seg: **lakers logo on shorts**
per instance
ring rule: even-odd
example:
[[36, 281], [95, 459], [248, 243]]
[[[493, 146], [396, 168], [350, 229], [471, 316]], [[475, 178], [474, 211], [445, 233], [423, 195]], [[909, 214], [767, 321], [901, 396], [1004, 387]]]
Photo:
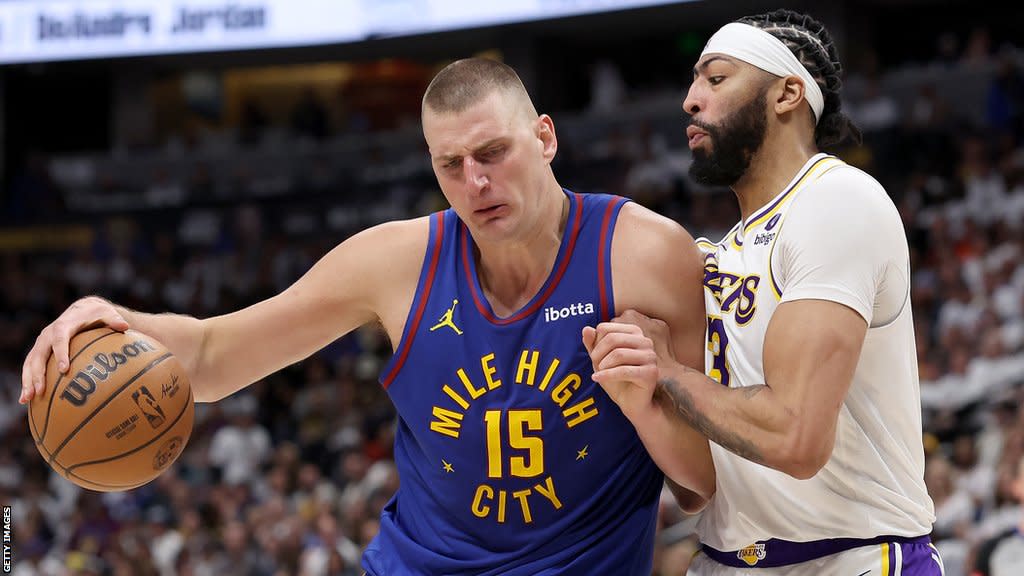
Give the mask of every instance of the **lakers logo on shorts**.
[[737, 558], [743, 561], [750, 566], [754, 566], [766, 557], [765, 544], [761, 543], [756, 543], [741, 549], [737, 553]]

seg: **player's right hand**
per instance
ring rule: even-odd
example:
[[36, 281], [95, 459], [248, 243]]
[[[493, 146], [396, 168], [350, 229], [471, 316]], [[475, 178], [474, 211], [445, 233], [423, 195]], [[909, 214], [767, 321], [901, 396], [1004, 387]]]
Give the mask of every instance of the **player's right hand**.
[[22, 386], [19, 403], [26, 404], [36, 395], [43, 393], [46, 381], [46, 365], [51, 353], [55, 356], [60, 373], [65, 373], [69, 365], [69, 343], [71, 338], [80, 331], [102, 325], [106, 325], [117, 331], [126, 331], [130, 326], [111, 302], [97, 296], [89, 296], [76, 301], [53, 322], [43, 329], [25, 358], [22, 373]]

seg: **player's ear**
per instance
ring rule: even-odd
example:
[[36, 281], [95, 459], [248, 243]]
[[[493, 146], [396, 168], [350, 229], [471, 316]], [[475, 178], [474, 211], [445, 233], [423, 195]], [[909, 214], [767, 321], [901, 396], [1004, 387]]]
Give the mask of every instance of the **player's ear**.
[[542, 114], [537, 118], [536, 130], [536, 134], [542, 145], [542, 155], [550, 165], [557, 151], [557, 139], [552, 118], [546, 114]]
[[804, 81], [797, 76], [788, 76], [778, 80], [779, 84], [778, 87], [772, 90], [776, 95], [774, 106], [776, 114], [781, 115], [806, 105]]

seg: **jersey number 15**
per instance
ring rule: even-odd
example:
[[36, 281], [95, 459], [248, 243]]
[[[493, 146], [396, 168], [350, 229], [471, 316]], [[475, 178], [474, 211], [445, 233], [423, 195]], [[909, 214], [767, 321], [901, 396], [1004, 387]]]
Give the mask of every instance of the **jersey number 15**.
[[[525, 450], [527, 454], [511, 456], [508, 461], [509, 472], [514, 477], [529, 478], [541, 475], [544, 470], [544, 446], [543, 439], [535, 435], [528, 435], [526, 431], [541, 431], [543, 424], [541, 409], [512, 409], [507, 411], [508, 445], [510, 449]], [[488, 410], [485, 414], [487, 443], [488, 477], [493, 478], [502, 478], [504, 467], [502, 433], [502, 410]]]

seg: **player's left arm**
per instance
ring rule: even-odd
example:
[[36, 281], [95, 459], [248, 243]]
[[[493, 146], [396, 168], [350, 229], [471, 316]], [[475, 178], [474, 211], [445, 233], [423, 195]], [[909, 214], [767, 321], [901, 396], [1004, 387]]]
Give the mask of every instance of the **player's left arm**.
[[743, 457], [802, 479], [813, 477], [830, 458], [834, 444], [839, 412], [852, 380], [867, 327], [863, 318], [846, 306], [831, 301], [807, 299], [784, 303], [777, 308], [766, 332], [763, 361], [766, 384], [727, 389], [701, 373], [679, 365], [662, 372], [658, 382], [659, 390], [672, 403], [674, 410], [713, 441]]
[[[664, 355], [671, 356], [688, 365], [703, 366], [706, 325], [702, 280], [703, 272], [702, 260], [692, 237], [677, 223], [636, 204], [628, 203], [623, 207], [617, 220], [611, 248], [613, 288], [617, 312], [635, 310], [663, 321], [664, 325], [647, 330], [661, 330], [654, 340], [666, 340]], [[702, 508], [715, 490], [715, 473], [707, 439], [687, 423], [664, 412], [648, 396], [632, 394], [615, 394], [615, 389], [605, 386], [635, 426], [648, 452], [666, 475], [680, 504], [685, 510], [694, 512]]]
[[[905, 305], [909, 275], [905, 235], [898, 214], [879, 186], [876, 190], [859, 179], [833, 181], [828, 187], [807, 191], [799, 206], [794, 205], [776, 240], [775, 254], [781, 261], [783, 296], [767, 327], [763, 348], [763, 383], [739, 388], [725, 388], [699, 372], [674, 363], [661, 371], [657, 390], [673, 403], [675, 412], [715, 442], [739, 455], [803, 480], [812, 477], [828, 462], [834, 447], [839, 414], [855, 373], [880, 286], [901, 297], [899, 308]], [[763, 292], [757, 298], [774, 297]], [[890, 311], [878, 320], [887, 321]]]

